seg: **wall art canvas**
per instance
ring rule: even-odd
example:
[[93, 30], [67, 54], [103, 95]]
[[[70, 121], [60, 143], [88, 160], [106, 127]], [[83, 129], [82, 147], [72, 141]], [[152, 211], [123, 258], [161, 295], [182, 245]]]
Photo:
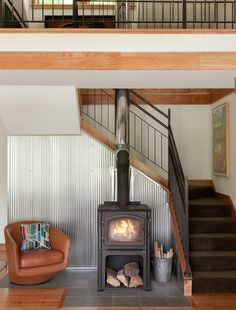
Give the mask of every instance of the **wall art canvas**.
[[212, 110], [213, 137], [213, 174], [223, 176], [229, 176], [229, 154], [230, 150], [229, 127], [229, 103], [225, 103], [217, 107]]

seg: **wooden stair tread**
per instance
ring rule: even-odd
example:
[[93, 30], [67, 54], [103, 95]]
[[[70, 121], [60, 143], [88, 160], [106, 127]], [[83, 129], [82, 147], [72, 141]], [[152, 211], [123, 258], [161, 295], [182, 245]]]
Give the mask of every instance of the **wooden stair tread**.
[[191, 185], [190, 187], [189, 185], [189, 190], [204, 189], [211, 189], [212, 187], [211, 186], [197, 185]]
[[201, 198], [190, 200], [189, 203], [190, 207], [192, 205], [208, 205], [227, 206], [229, 205], [225, 202], [213, 197], [203, 197], [205, 198]]
[[233, 222], [236, 220], [231, 217], [205, 217], [207, 218], [201, 217], [189, 217], [189, 220], [192, 221], [206, 221], [206, 222], [210, 221], [214, 222], [215, 221], [220, 222], [218, 221], [227, 222]]
[[196, 278], [236, 278], [236, 271], [231, 271], [232, 270], [228, 271], [201, 271], [193, 272], [193, 279]]
[[194, 251], [190, 252], [190, 257], [218, 257], [216, 256], [225, 257], [236, 257], [236, 251]]
[[218, 237], [225, 238], [236, 238], [236, 233], [192, 233], [188, 236], [190, 236], [190, 238], [205, 238], [203, 237], [208, 238], [220, 238]]

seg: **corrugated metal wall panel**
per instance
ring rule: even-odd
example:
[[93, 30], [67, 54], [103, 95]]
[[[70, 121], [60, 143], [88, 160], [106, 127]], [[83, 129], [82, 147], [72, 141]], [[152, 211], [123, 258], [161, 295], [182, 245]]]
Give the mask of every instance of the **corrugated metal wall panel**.
[[133, 193], [131, 197], [133, 201], [140, 201], [147, 204], [151, 208], [152, 212], [152, 226], [151, 243], [152, 249], [154, 240], [157, 240], [165, 246], [163, 247], [173, 247], [173, 238], [171, 225], [171, 221], [169, 211], [167, 204], [168, 198], [167, 191], [163, 189], [163, 188], [140, 172], [133, 168], [133, 173], [132, 177], [133, 181], [132, 187], [133, 189]]
[[[9, 222], [26, 219], [37, 219], [47, 221], [59, 228], [71, 236], [72, 243], [70, 257], [70, 267], [96, 268], [97, 262], [97, 205], [114, 198], [114, 170], [114, 154], [108, 149], [84, 133], [80, 136], [10, 136], [8, 151], [8, 183], [9, 201], [8, 212]], [[149, 205], [152, 209], [152, 239], [157, 239], [168, 246], [172, 244], [172, 237], [169, 213], [166, 206], [167, 194], [162, 188], [133, 168], [131, 200], [139, 200]]]

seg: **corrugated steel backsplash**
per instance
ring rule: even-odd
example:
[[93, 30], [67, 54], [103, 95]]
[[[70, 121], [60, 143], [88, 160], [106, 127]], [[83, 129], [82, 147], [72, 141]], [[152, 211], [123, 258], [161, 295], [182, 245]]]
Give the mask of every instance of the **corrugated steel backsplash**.
[[[8, 206], [8, 218], [9, 222], [27, 219], [43, 220], [49, 222], [62, 230], [70, 236], [72, 240], [70, 258], [70, 267], [92, 268], [97, 266], [97, 205], [106, 201], [114, 199], [114, 154], [107, 148], [83, 132], [81, 136], [10, 136], [8, 151], [8, 189], [9, 193]], [[149, 205], [152, 210], [152, 239], [157, 239], [167, 246], [172, 245], [172, 235], [169, 212], [167, 206], [167, 193], [159, 186], [136, 170], [132, 168], [131, 187], [131, 200], [138, 200]]]

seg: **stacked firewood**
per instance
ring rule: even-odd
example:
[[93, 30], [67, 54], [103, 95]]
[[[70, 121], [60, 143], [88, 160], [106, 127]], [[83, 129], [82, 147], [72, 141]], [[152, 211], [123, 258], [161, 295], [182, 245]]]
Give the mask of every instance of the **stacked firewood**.
[[137, 262], [132, 262], [123, 266], [123, 268], [117, 272], [115, 270], [108, 268], [106, 269], [107, 273], [107, 283], [114, 287], [120, 287], [122, 283], [125, 287], [134, 288], [144, 285], [142, 279], [139, 274], [140, 270]]
[[163, 251], [163, 246], [161, 243], [160, 248], [158, 243], [156, 240], [154, 243], [154, 256], [155, 258], [164, 259], [172, 258], [173, 256], [173, 250], [171, 247], [170, 250], [165, 253]]

